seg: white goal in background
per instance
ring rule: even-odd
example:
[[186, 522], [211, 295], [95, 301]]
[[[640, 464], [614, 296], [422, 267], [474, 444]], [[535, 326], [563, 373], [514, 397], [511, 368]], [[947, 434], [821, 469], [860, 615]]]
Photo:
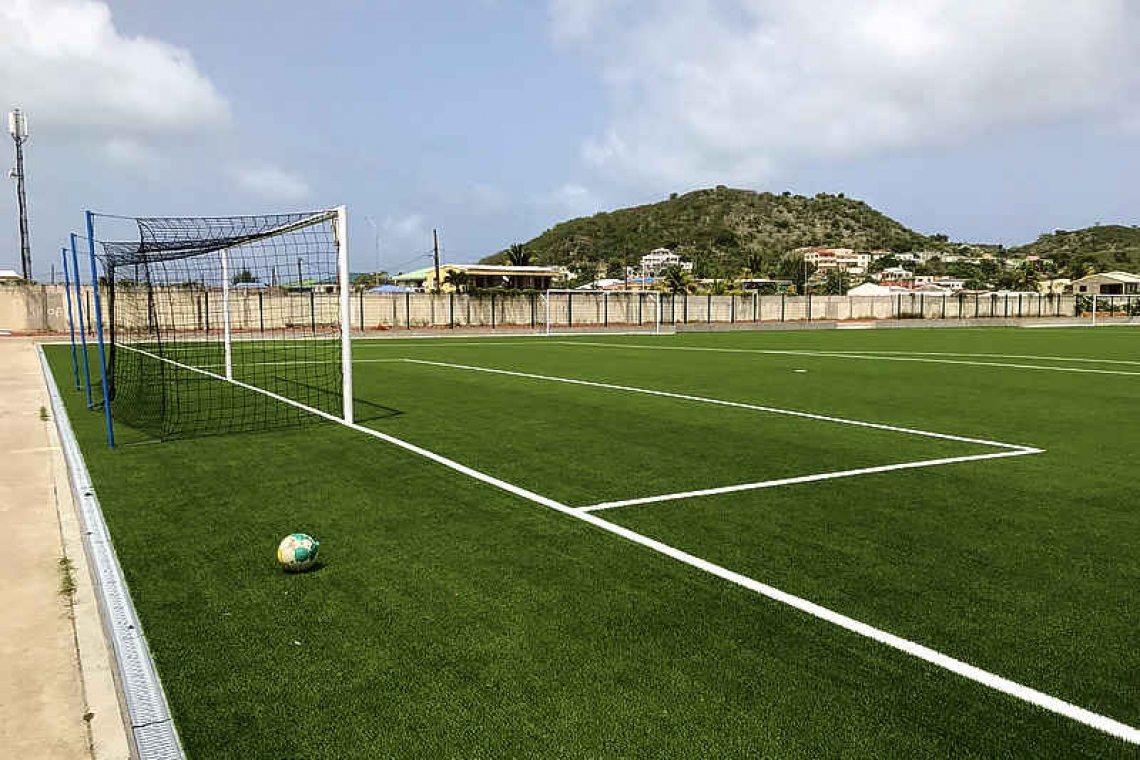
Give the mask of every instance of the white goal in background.
[[563, 331], [583, 332], [590, 331], [621, 331], [660, 334], [662, 319], [662, 294], [656, 291], [642, 290], [586, 290], [550, 289], [544, 293], [544, 331], [547, 336]]

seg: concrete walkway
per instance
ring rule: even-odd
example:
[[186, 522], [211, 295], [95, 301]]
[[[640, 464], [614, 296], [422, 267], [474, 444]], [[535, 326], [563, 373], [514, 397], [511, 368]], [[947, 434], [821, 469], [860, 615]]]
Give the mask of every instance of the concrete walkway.
[[[0, 564], [0, 661], [3, 665], [0, 692], [0, 752], [6, 757], [66, 760], [127, 757], [127, 745], [111, 675], [110, 663], [79, 538], [79, 530], [53, 422], [47, 418], [48, 399], [34, 342], [28, 339], [0, 338], [0, 536], [4, 536], [4, 557]], [[72, 561], [76, 593], [70, 597], [61, 594], [62, 572], [59, 561], [66, 556]]]

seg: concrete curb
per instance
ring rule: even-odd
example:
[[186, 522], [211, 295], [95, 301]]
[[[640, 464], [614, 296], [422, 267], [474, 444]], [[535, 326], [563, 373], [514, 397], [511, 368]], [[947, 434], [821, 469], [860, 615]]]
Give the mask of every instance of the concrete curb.
[[144, 760], [185, 760], [185, 755], [171, 717], [165, 695], [127, 587], [93, 486], [56, 383], [41, 346], [36, 347], [40, 360], [62, 451], [69, 473], [84, 544], [103, 625], [114, 651], [115, 673], [129, 721], [132, 756]]
[[71, 489], [69, 476], [55, 425], [45, 422], [49, 443], [55, 450], [52, 454], [52, 474], [64, 556], [72, 561], [75, 586], [71, 607], [77, 658], [86, 710], [91, 753], [94, 760], [125, 760], [132, 756], [114, 675], [112, 648], [105, 635], [99, 612], [94, 581], [84, 548], [78, 513]]

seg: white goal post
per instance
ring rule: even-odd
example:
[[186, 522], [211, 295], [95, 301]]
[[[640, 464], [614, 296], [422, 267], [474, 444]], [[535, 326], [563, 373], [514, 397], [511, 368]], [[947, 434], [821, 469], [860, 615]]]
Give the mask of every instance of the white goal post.
[[660, 334], [662, 319], [662, 292], [649, 290], [547, 289], [544, 295], [544, 335], [553, 335], [561, 328], [572, 331], [635, 329], [640, 332]]
[[345, 204], [336, 208], [335, 233], [338, 251], [337, 260], [340, 313], [343, 410], [343, 420], [351, 425], [354, 421], [352, 344], [351, 343], [351, 277], [349, 269], [347, 210]]

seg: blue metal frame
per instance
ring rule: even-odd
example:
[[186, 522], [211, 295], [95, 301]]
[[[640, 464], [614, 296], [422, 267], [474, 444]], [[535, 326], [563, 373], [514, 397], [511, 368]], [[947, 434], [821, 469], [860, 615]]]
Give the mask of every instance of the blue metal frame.
[[69, 327], [71, 354], [74, 384], [76, 389], [80, 389], [80, 384], [78, 370], [78, 363], [76, 347], [71, 294], [68, 260], [67, 254], [68, 252], [67, 248], [61, 248], [61, 254], [65, 284], [65, 295], [67, 302], [67, 312]]
[[87, 407], [90, 410], [93, 406], [90, 378], [89, 362], [86, 337], [87, 326], [84, 318], [82, 293], [81, 288], [81, 271], [78, 264], [76, 245], [76, 233], [70, 233], [70, 249], [74, 275], [76, 282], [76, 301], [79, 319], [82, 353], [82, 364]]
[[114, 449], [114, 434], [110, 406], [108, 378], [98, 277], [95, 249], [93, 213], [89, 209], [86, 213], [86, 220], [91, 276], [94, 298], [94, 303], [103, 397], [103, 406], [106, 425], [108, 445]]

